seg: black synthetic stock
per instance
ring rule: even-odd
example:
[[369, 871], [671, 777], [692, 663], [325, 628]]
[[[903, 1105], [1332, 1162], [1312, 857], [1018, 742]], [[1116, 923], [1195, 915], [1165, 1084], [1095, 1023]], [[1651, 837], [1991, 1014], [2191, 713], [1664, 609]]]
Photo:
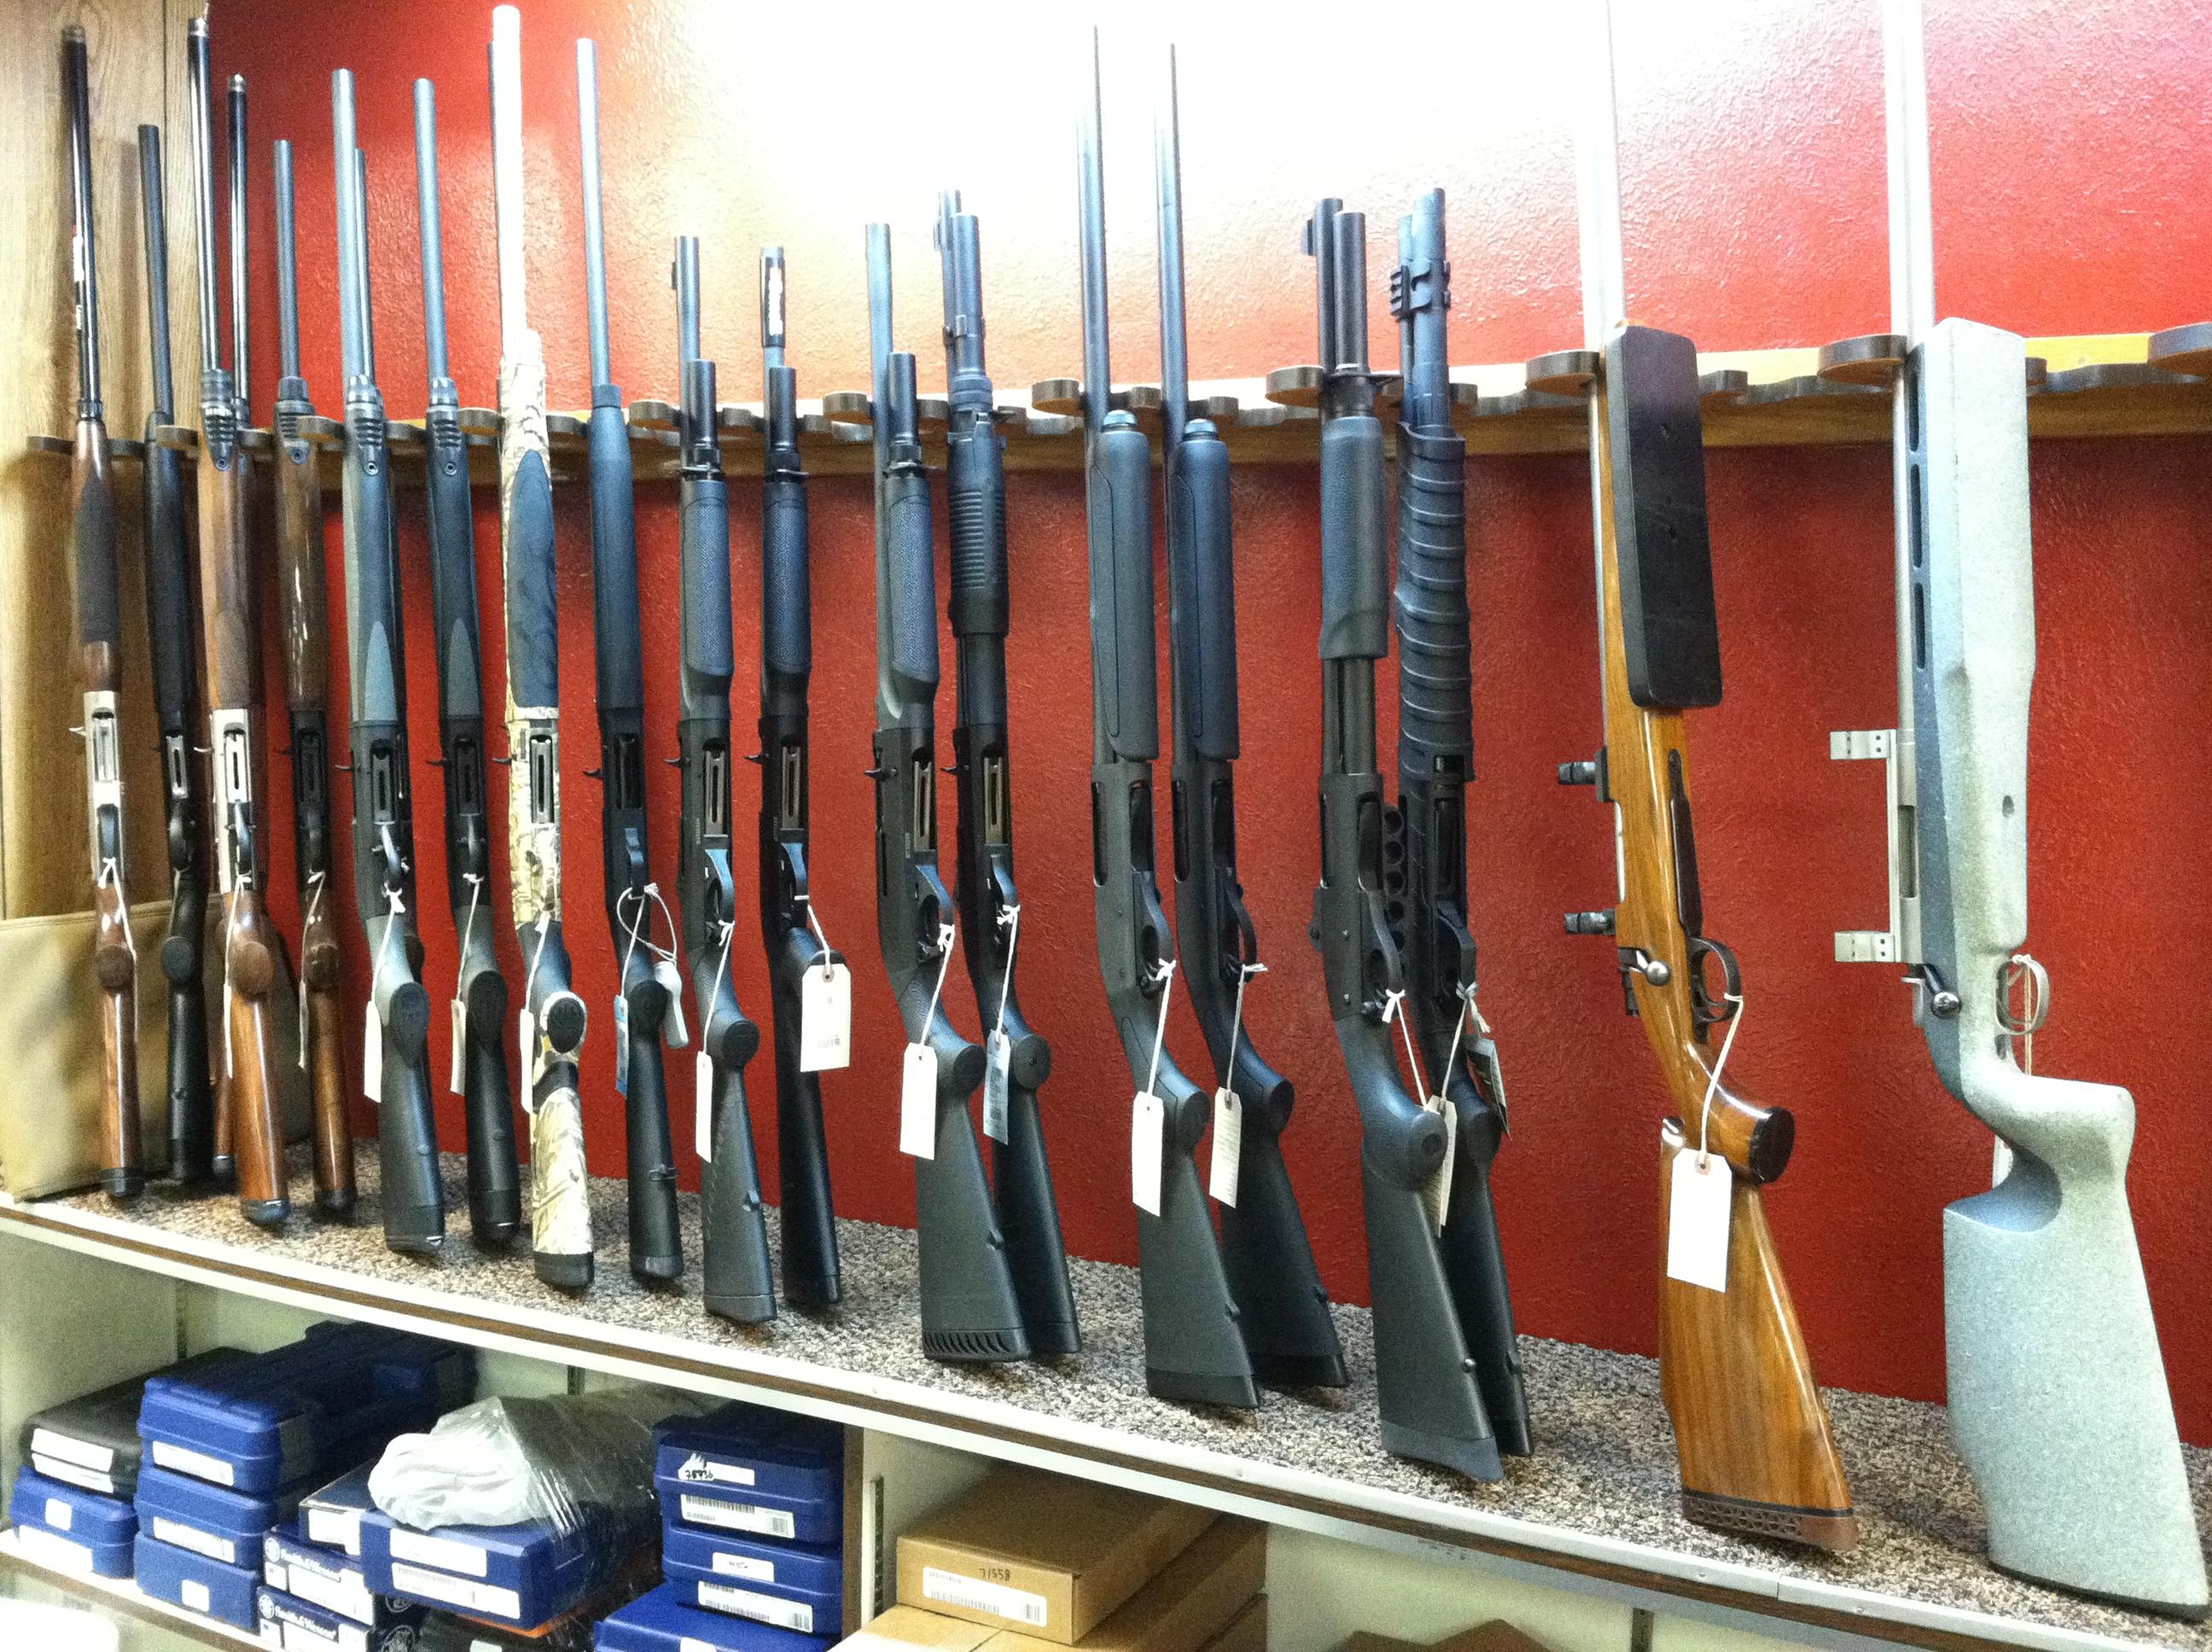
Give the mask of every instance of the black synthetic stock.
[[[1285, 1166], [1270, 1108], [1247, 1104], [1243, 1111], [1237, 1203], [1220, 1208], [1220, 1249], [1254, 1375], [1270, 1387], [1345, 1387], [1350, 1381], [1297, 1200]], [[1240, 1039], [1238, 1068], [1244, 1067], [1243, 1043]]]
[[715, 1061], [710, 1089], [712, 1158], [702, 1169], [702, 1219], [706, 1238], [702, 1264], [704, 1303], [708, 1312], [738, 1323], [755, 1323], [772, 1318], [775, 1311], [769, 1251], [742, 1066]]
[[1167, 502], [1170, 544], [1187, 548], [1186, 554], [1170, 557], [1174, 665], [1182, 677], [1176, 700], [1176, 717], [1190, 723], [1187, 743], [1199, 756], [1227, 761], [1240, 753], [1233, 574], [1230, 452], [1209, 422], [1194, 422], [1174, 452]]
[[1381, 424], [1370, 414], [1328, 420], [1322, 433], [1321, 458], [1322, 659], [1382, 659], [1388, 653], [1390, 596], [1385, 510], [1384, 446]]
[[465, 1013], [463, 1064], [467, 1187], [472, 1240], [482, 1248], [503, 1248], [512, 1243], [522, 1223], [520, 1181], [509, 1078], [506, 1060], [508, 992], [495, 962], [490, 917], [479, 908], [477, 924], [460, 961], [459, 976]]
[[677, 1172], [665, 1095], [661, 1033], [669, 995], [640, 959], [624, 988], [628, 1028], [626, 1131], [629, 1261], [633, 1274], [662, 1281], [680, 1277], [684, 1266], [677, 1198]]
[[380, 1006], [383, 1044], [379, 1114], [379, 1157], [383, 1224], [388, 1248], [404, 1253], [434, 1253], [442, 1247], [445, 1228], [434, 1114], [427, 1060], [429, 999], [421, 985], [410, 980], [387, 993]]
[[1163, 1164], [1160, 1214], [1137, 1213], [1148, 1391], [1160, 1398], [1250, 1409], [1259, 1404], [1250, 1359], [1229, 1291], [1200, 1177], [1187, 1148], [1170, 1147]]
[[786, 1300], [802, 1305], [820, 1306], [836, 1303], [842, 1294], [834, 1208], [818, 1075], [799, 1068], [801, 1023], [800, 980], [806, 969], [817, 965], [823, 955], [811, 932], [801, 925], [783, 926], [781, 951], [771, 957], [781, 1203], [780, 1221], [783, 1287]]
[[1106, 427], [1096, 434], [1086, 482], [1094, 680], [1100, 759], [1151, 760], [1159, 753], [1157, 688], [1157, 627], [1150, 503], [1150, 444], [1132, 421], [1119, 422], [1110, 414]]
[[1680, 710], [1717, 705], [1722, 698], [1722, 671], [1707, 519], [1696, 349], [1690, 338], [1648, 327], [1624, 327], [1606, 350], [1616, 535], [1623, 637], [1632, 701], [1646, 709]]
[[505, 608], [510, 691], [518, 708], [546, 708], [557, 704], [557, 618], [554, 576], [553, 523], [550, 486], [543, 456], [534, 449], [524, 452], [513, 481], [509, 506], [509, 541]]
[[1462, 1072], [1453, 1074], [1450, 1100], [1459, 1116], [1452, 1187], [1445, 1228], [1438, 1239], [1462, 1331], [1473, 1357], [1485, 1412], [1502, 1452], [1527, 1456], [1533, 1449], [1524, 1379], [1492, 1185], [1492, 1169], [1504, 1134], [1497, 1117]]

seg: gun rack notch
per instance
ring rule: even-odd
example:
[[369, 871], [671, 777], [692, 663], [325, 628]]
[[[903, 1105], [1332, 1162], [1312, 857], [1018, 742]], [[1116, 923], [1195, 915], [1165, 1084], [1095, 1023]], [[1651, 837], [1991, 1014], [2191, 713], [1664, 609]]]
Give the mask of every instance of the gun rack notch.
[[[1708, 446], [1782, 446], [1887, 442], [1892, 434], [1887, 387], [1900, 361], [1902, 340], [1880, 333], [1815, 347], [1701, 353], [1705, 434]], [[2212, 434], [2212, 322], [2160, 331], [2030, 339], [2027, 383], [2031, 434], [2048, 438]], [[1588, 437], [1583, 398], [1598, 367], [1594, 353], [1572, 349], [1522, 362], [1455, 369], [1455, 422], [1473, 454], [1548, 453], [1582, 451]], [[1318, 367], [1297, 364], [1256, 379], [1194, 384], [1190, 415], [1213, 420], [1239, 463], [1310, 463], [1318, 447]], [[1037, 381], [1025, 396], [1005, 390], [995, 410], [1010, 471], [1073, 471], [1082, 465], [1079, 380], [1060, 377]], [[866, 392], [842, 391], [803, 405], [799, 439], [809, 470], [818, 474], [864, 474], [872, 467], [871, 401]], [[677, 408], [663, 398], [633, 401], [626, 410], [638, 481], [672, 480], [678, 470]], [[724, 403], [717, 412], [726, 468], [734, 474], [759, 474], [763, 455], [760, 404]], [[586, 415], [553, 411], [548, 418], [556, 482], [582, 482]], [[495, 485], [498, 414], [488, 408], [462, 408], [459, 421], [471, 446], [473, 482]], [[400, 480], [420, 479], [421, 421], [393, 419], [388, 434]], [[1162, 398], [1158, 386], [1139, 383], [1115, 390], [1112, 406], [1133, 412], [1147, 433], [1158, 434]], [[922, 435], [939, 464], [949, 408], [943, 398], [924, 396], [918, 404]], [[343, 426], [316, 417], [306, 432], [336, 462]], [[167, 426], [155, 434], [161, 444], [189, 453], [198, 440], [190, 426]], [[274, 441], [268, 429], [250, 429], [243, 438], [249, 455], [265, 456]], [[33, 452], [67, 454], [73, 450], [67, 437], [33, 436]], [[1392, 417], [1398, 392], [1395, 375], [1378, 375], [1383, 418]], [[113, 457], [128, 463], [143, 457], [141, 441], [112, 440]]]

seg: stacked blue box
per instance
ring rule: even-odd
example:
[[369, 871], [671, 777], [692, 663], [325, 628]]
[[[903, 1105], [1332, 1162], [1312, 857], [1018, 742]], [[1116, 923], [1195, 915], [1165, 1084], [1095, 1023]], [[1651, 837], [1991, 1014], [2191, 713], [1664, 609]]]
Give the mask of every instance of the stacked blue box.
[[397, 1652], [415, 1643], [417, 1614], [387, 1619], [373, 1627], [264, 1584], [256, 1595], [258, 1631], [264, 1643], [287, 1652], [380, 1652], [388, 1646]]
[[741, 1617], [733, 1617], [688, 1604], [679, 1586], [665, 1583], [608, 1616], [599, 1626], [595, 1645], [598, 1652], [826, 1652], [836, 1637], [803, 1635]]
[[663, 1575], [688, 1603], [768, 1623], [805, 1635], [836, 1634], [842, 1624], [843, 1583], [842, 1551], [839, 1546], [800, 1545], [670, 1525], [664, 1532]]
[[191, 1551], [226, 1564], [253, 1568], [260, 1559], [264, 1536], [276, 1526], [290, 1518], [304, 1488], [295, 1486], [264, 1497], [235, 1491], [150, 1466], [140, 1473], [136, 1503], [139, 1529], [150, 1539]]
[[258, 1628], [256, 1597], [259, 1577], [257, 1570], [227, 1564], [171, 1544], [155, 1540], [142, 1532], [135, 1542], [135, 1570], [139, 1588], [147, 1594], [251, 1631]]
[[655, 1484], [665, 1525], [693, 1527], [822, 1546], [837, 1545], [842, 1535], [842, 1430], [826, 1421], [734, 1403], [702, 1418], [674, 1418], [656, 1427]]
[[458, 1611], [503, 1625], [535, 1628], [572, 1609], [605, 1579], [610, 1564], [609, 1545], [621, 1546], [623, 1535], [589, 1516], [567, 1529], [545, 1519], [497, 1527], [447, 1526], [428, 1533], [405, 1527], [373, 1507], [360, 1515], [361, 1556], [371, 1591]]
[[129, 1577], [133, 1568], [132, 1547], [138, 1520], [131, 1503], [67, 1485], [24, 1467], [16, 1477], [8, 1510], [23, 1550], [41, 1562], [73, 1572], [111, 1577]]

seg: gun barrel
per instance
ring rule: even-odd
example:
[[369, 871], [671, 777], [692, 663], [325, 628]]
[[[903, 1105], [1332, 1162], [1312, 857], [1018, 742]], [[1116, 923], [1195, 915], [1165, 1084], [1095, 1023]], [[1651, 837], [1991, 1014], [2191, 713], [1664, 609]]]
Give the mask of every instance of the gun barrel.
[[364, 356], [364, 374], [373, 380], [374, 377], [374, 343], [370, 266], [367, 251], [368, 237], [366, 163], [365, 152], [357, 146], [354, 150], [354, 184], [352, 197], [355, 218], [355, 244], [358, 261], [355, 285]]
[[173, 383], [170, 340], [161, 127], [143, 124], [138, 129], [143, 233], [149, 304], [153, 398], [151, 410], [157, 422], [167, 422], [173, 416]]
[[449, 378], [442, 265], [442, 239], [438, 177], [435, 92], [433, 82], [419, 77], [414, 83], [414, 130], [418, 189], [419, 242], [422, 278], [425, 343], [428, 378], [434, 383]]
[[289, 380], [301, 377], [297, 301], [295, 231], [292, 146], [288, 140], [278, 139], [274, 143], [272, 168], [274, 179], [281, 378]]
[[352, 198], [361, 175], [349, 159], [355, 153], [356, 121], [353, 78], [350, 70], [341, 69], [332, 74], [332, 112], [336, 161], [335, 173], [337, 194], [334, 211], [339, 242], [338, 274], [343, 370], [349, 385], [368, 375], [368, 351], [362, 320], [364, 309], [357, 288], [362, 263], [360, 224]]
[[76, 294], [80, 405], [95, 410], [100, 400], [100, 365], [98, 327], [97, 264], [94, 245], [94, 203], [90, 155], [88, 67], [86, 38], [82, 27], [72, 26], [64, 32], [69, 110], [68, 117], [73, 211], [73, 264]]
[[500, 5], [494, 9], [490, 70], [495, 230], [503, 355], [517, 356], [528, 328], [525, 280], [523, 146], [519, 10], [513, 5]]
[[576, 44], [580, 160], [582, 172], [591, 371], [594, 386], [611, 381], [605, 287], [599, 122], [597, 56], [595, 41], [580, 38]]
[[1091, 96], [1080, 107], [1078, 136], [1082, 309], [1084, 343], [1084, 404], [1089, 437], [1095, 441], [1110, 405], [1110, 362], [1108, 331], [1108, 295], [1103, 179], [1103, 98], [1099, 33], [1094, 27], [1091, 57]]
[[786, 272], [783, 250], [781, 246], [763, 246], [761, 256], [760, 314], [762, 344], [767, 358], [765, 367], [771, 368], [782, 365], [786, 343]]
[[680, 363], [697, 359], [700, 355], [700, 337], [698, 239], [695, 236], [678, 237], [672, 278], [678, 299]]
[[1175, 47], [1168, 46], [1161, 102], [1155, 117], [1155, 143], [1164, 446], [1171, 455], [1182, 441], [1188, 415], [1188, 367], [1183, 260], [1183, 233], [1180, 179], [1178, 78]]
[[187, 70], [194, 161], [195, 207], [198, 222], [197, 254], [203, 378], [222, 372], [223, 360], [217, 291], [210, 73], [206, 18], [192, 18], [187, 24]]
[[228, 217], [232, 321], [233, 395], [244, 416], [251, 410], [250, 330], [248, 324], [249, 267], [247, 234], [247, 90], [244, 76], [232, 75], [228, 89]]

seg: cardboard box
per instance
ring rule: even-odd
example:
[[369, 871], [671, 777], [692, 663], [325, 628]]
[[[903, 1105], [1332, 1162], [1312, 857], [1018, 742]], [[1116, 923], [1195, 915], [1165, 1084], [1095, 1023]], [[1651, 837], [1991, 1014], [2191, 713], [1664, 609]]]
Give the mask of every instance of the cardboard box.
[[[1075, 1643], [1078, 1652], [1199, 1652], [1264, 1587], [1266, 1529], [1257, 1522], [1222, 1515], [1098, 1626]], [[1025, 1633], [1002, 1631], [993, 1637], [982, 1652], [1055, 1652], [1053, 1643]]]
[[1206, 1643], [1201, 1652], [1267, 1652], [1267, 1598], [1263, 1593], [1249, 1600], [1221, 1631]]
[[1401, 1639], [1370, 1631], [1356, 1631], [1336, 1649], [1336, 1652], [1428, 1652], [1428, 1643]]
[[840, 1642], [833, 1652], [975, 1652], [994, 1632], [985, 1625], [946, 1617], [912, 1606], [896, 1606], [882, 1613], [860, 1630]]
[[1133, 1491], [1017, 1467], [1002, 1467], [900, 1536], [897, 1546], [898, 1602], [1062, 1646], [1073, 1644], [1096, 1627], [1197, 1538], [1215, 1518], [1206, 1510]]
[[1429, 1652], [1549, 1652], [1543, 1643], [1504, 1619], [1495, 1619], [1479, 1624], [1435, 1643]]

